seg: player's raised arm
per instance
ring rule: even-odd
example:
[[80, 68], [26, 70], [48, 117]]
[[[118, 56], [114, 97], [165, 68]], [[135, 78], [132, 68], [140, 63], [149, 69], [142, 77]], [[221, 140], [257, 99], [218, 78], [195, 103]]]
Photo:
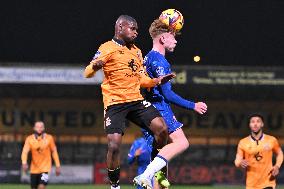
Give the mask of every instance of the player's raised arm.
[[128, 158], [127, 161], [128, 159], [128, 164], [132, 164], [134, 163], [137, 156], [136, 157], [136, 152], [139, 147], [139, 144], [137, 140], [135, 140], [132, 145], [128, 154]]
[[149, 77], [144, 74], [142, 74], [141, 82], [140, 86], [144, 88], [148, 88], [148, 87], [150, 88], [158, 85], [163, 84], [167, 82], [175, 77], [175, 74], [171, 73], [172, 74], [166, 74], [168, 75], [161, 76], [157, 78], [153, 78], [153, 79]]
[[89, 65], [85, 68], [85, 70], [84, 74], [86, 78], [90, 78], [94, 76], [96, 72], [102, 68], [105, 63], [102, 61], [91, 61]]
[[27, 160], [28, 156], [28, 154], [30, 150], [29, 138], [26, 138], [24, 146], [22, 152], [21, 156], [22, 164], [23, 171], [27, 172], [26, 171], [28, 170]]
[[100, 70], [109, 59], [111, 55], [112, 54], [107, 45], [108, 44], [104, 44], [102, 45], [101, 45], [98, 51], [97, 51], [89, 65], [85, 68], [84, 75], [86, 78], [90, 78], [94, 76], [97, 71]]
[[201, 102], [194, 103], [193, 101], [187, 100], [183, 98], [174, 92], [171, 88], [171, 82], [170, 84], [169, 82], [165, 84], [160, 86], [161, 90], [162, 93], [165, 99], [171, 103], [184, 108], [188, 109], [192, 109], [194, 110], [200, 114], [204, 114], [207, 110], [207, 106], [205, 103]]

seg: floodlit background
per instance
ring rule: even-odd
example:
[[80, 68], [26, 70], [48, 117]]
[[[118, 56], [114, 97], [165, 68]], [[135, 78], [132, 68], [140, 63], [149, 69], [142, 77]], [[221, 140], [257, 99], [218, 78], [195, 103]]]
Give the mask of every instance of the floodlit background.
[[[149, 25], [164, 9], [175, 8], [182, 12], [185, 18], [185, 24], [178, 39], [178, 45], [175, 52], [167, 57], [178, 77], [172, 81], [174, 90], [182, 96], [195, 101], [205, 101], [208, 105], [208, 112], [202, 117], [193, 112], [174, 107], [177, 119], [184, 123], [184, 129], [190, 141], [191, 145], [189, 149], [170, 163], [169, 178], [175, 188], [187, 188], [191, 185], [215, 186], [217, 188], [244, 188], [245, 174], [233, 165], [238, 141], [249, 134], [247, 123], [247, 115], [253, 112], [261, 112], [266, 118], [265, 132], [278, 138], [283, 148], [284, 142], [284, 52], [284, 1], [272, 0], [254, 0], [248, 1], [230, 0], [181, 0], [177, 1], [149, 0], [98, 1], [90, 0], [79, 1], [71, 0], [26, 1], [14, 0], [4, 0], [0, 7], [0, 179], [0, 189], [28, 188], [29, 176], [21, 172], [20, 154], [25, 137], [31, 133], [34, 121], [43, 120], [46, 124], [47, 132], [55, 136], [62, 165], [62, 175], [56, 178], [52, 172], [50, 182], [57, 184], [49, 186], [54, 189], [73, 188], [83, 189], [92, 188], [107, 188], [107, 175], [105, 161], [107, 144], [103, 128], [103, 109], [100, 85], [104, 75], [100, 71], [94, 79], [88, 80], [84, 79], [82, 73], [95, 53], [100, 44], [112, 38], [114, 31], [114, 22], [119, 15], [126, 14], [133, 16], [138, 21], [139, 33], [137, 44], [145, 55], [151, 48], [152, 42], [148, 32]], [[129, 123], [123, 143], [122, 158], [121, 183], [128, 185], [121, 188], [134, 188], [129, 185], [136, 174], [136, 169], [127, 165], [127, 153], [132, 142], [141, 132], [133, 123]], [[284, 173], [283, 168], [277, 182], [284, 184]], [[197, 63], [193, 61], [194, 56], [200, 56], [201, 60]], [[75, 183], [84, 185], [67, 185]]]

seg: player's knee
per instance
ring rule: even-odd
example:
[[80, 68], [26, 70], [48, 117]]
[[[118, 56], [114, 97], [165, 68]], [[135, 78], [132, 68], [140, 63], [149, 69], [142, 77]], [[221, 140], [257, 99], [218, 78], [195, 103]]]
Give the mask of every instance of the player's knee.
[[183, 150], [185, 150], [189, 148], [189, 142], [187, 138], [183, 138], [182, 141], [181, 139], [179, 144]]
[[153, 133], [158, 136], [167, 137], [168, 135], [168, 129], [166, 124], [163, 119], [164, 118], [159, 117], [159, 118], [154, 119], [151, 124], [151, 127], [155, 128], [153, 129]]
[[113, 142], [109, 142], [108, 147], [108, 151], [111, 153], [116, 154], [114, 153], [119, 153], [120, 147], [119, 143], [115, 142], [111, 141]]
[[167, 139], [168, 139], [168, 129], [166, 125], [163, 125], [161, 128], [159, 133], [160, 137]]

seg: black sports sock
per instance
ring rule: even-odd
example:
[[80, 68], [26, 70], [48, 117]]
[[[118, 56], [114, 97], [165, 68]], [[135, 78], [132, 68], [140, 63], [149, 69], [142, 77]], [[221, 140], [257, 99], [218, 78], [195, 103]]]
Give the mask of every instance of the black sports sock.
[[112, 170], [110, 169], [108, 169], [108, 175], [110, 182], [110, 184], [114, 187], [120, 186], [119, 185], [120, 171], [120, 167], [117, 168]]

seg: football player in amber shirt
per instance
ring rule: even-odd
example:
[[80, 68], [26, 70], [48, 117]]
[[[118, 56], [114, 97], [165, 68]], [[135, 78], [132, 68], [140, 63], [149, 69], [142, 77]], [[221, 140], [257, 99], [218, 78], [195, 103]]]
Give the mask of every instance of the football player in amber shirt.
[[28, 159], [28, 153], [31, 152], [31, 163], [30, 167], [31, 183], [31, 189], [44, 189], [48, 183], [48, 174], [51, 170], [52, 162], [51, 156], [52, 156], [56, 166], [56, 175], [58, 176], [60, 173], [60, 163], [58, 154], [54, 140], [52, 136], [44, 132], [45, 128], [44, 123], [39, 121], [34, 124], [34, 133], [26, 138], [21, 157], [22, 161], [22, 167], [25, 172], [28, 170], [27, 157]]
[[162, 84], [173, 78], [175, 74], [170, 74], [152, 79], [146, 75], [144, 70], [142, 54], [139, 48], [133, 44], [138, 34], [138, 26], [135, 19], [126, 15], [121, 15], [117, 20], [115, 26], [115, 35], [113, 39], [101, 45], [90, 63], [85, 70], [85, 77], [89, 78], [93, 76], [98, 70], [102, 68], [104, 73], [104, 80], [101, 86], [102, 90], [105, 112], [104, 122], [105, 130], [107, 134], [108, 144], [107, 160], [108, 174], [111, 186], [112, 189], [119, 189], [120, 165], [120, 148], [122, 139], [125, 129], [125, 124], [126, 120], [130, 120], [139, 126], [153, 133], [156, 141], [157, 147], [161, 149], [158, 155], [162, 156], [166, 154], [166, 151], [160, 148], [166, 145], [168, 137], [167, 127], [163, 119], [160, 114], [150, 102], [145, 101], [140, 92], [140, 87], [153, 87], [157, 85]]
[[[272, 136], [263, 133], [262, 129], [264, 125], [264, 120], [262, 115], [258, 114], [252, 114], [249, 119], [249, 126], [251, 130], [251, 135], [241, 140], [238, 145], [237, 153], [235, 161], [235, 165], [242, 168], [246, 169], [246, 189], [275, 189], [276, 185], [276, 177], [279, 173], [279, 170], [283, 161], [283, 153], [281, 148], [276, 138]], [[276, 156], [276, 162], [274, 165], [272, 164], [273, 152]]]

